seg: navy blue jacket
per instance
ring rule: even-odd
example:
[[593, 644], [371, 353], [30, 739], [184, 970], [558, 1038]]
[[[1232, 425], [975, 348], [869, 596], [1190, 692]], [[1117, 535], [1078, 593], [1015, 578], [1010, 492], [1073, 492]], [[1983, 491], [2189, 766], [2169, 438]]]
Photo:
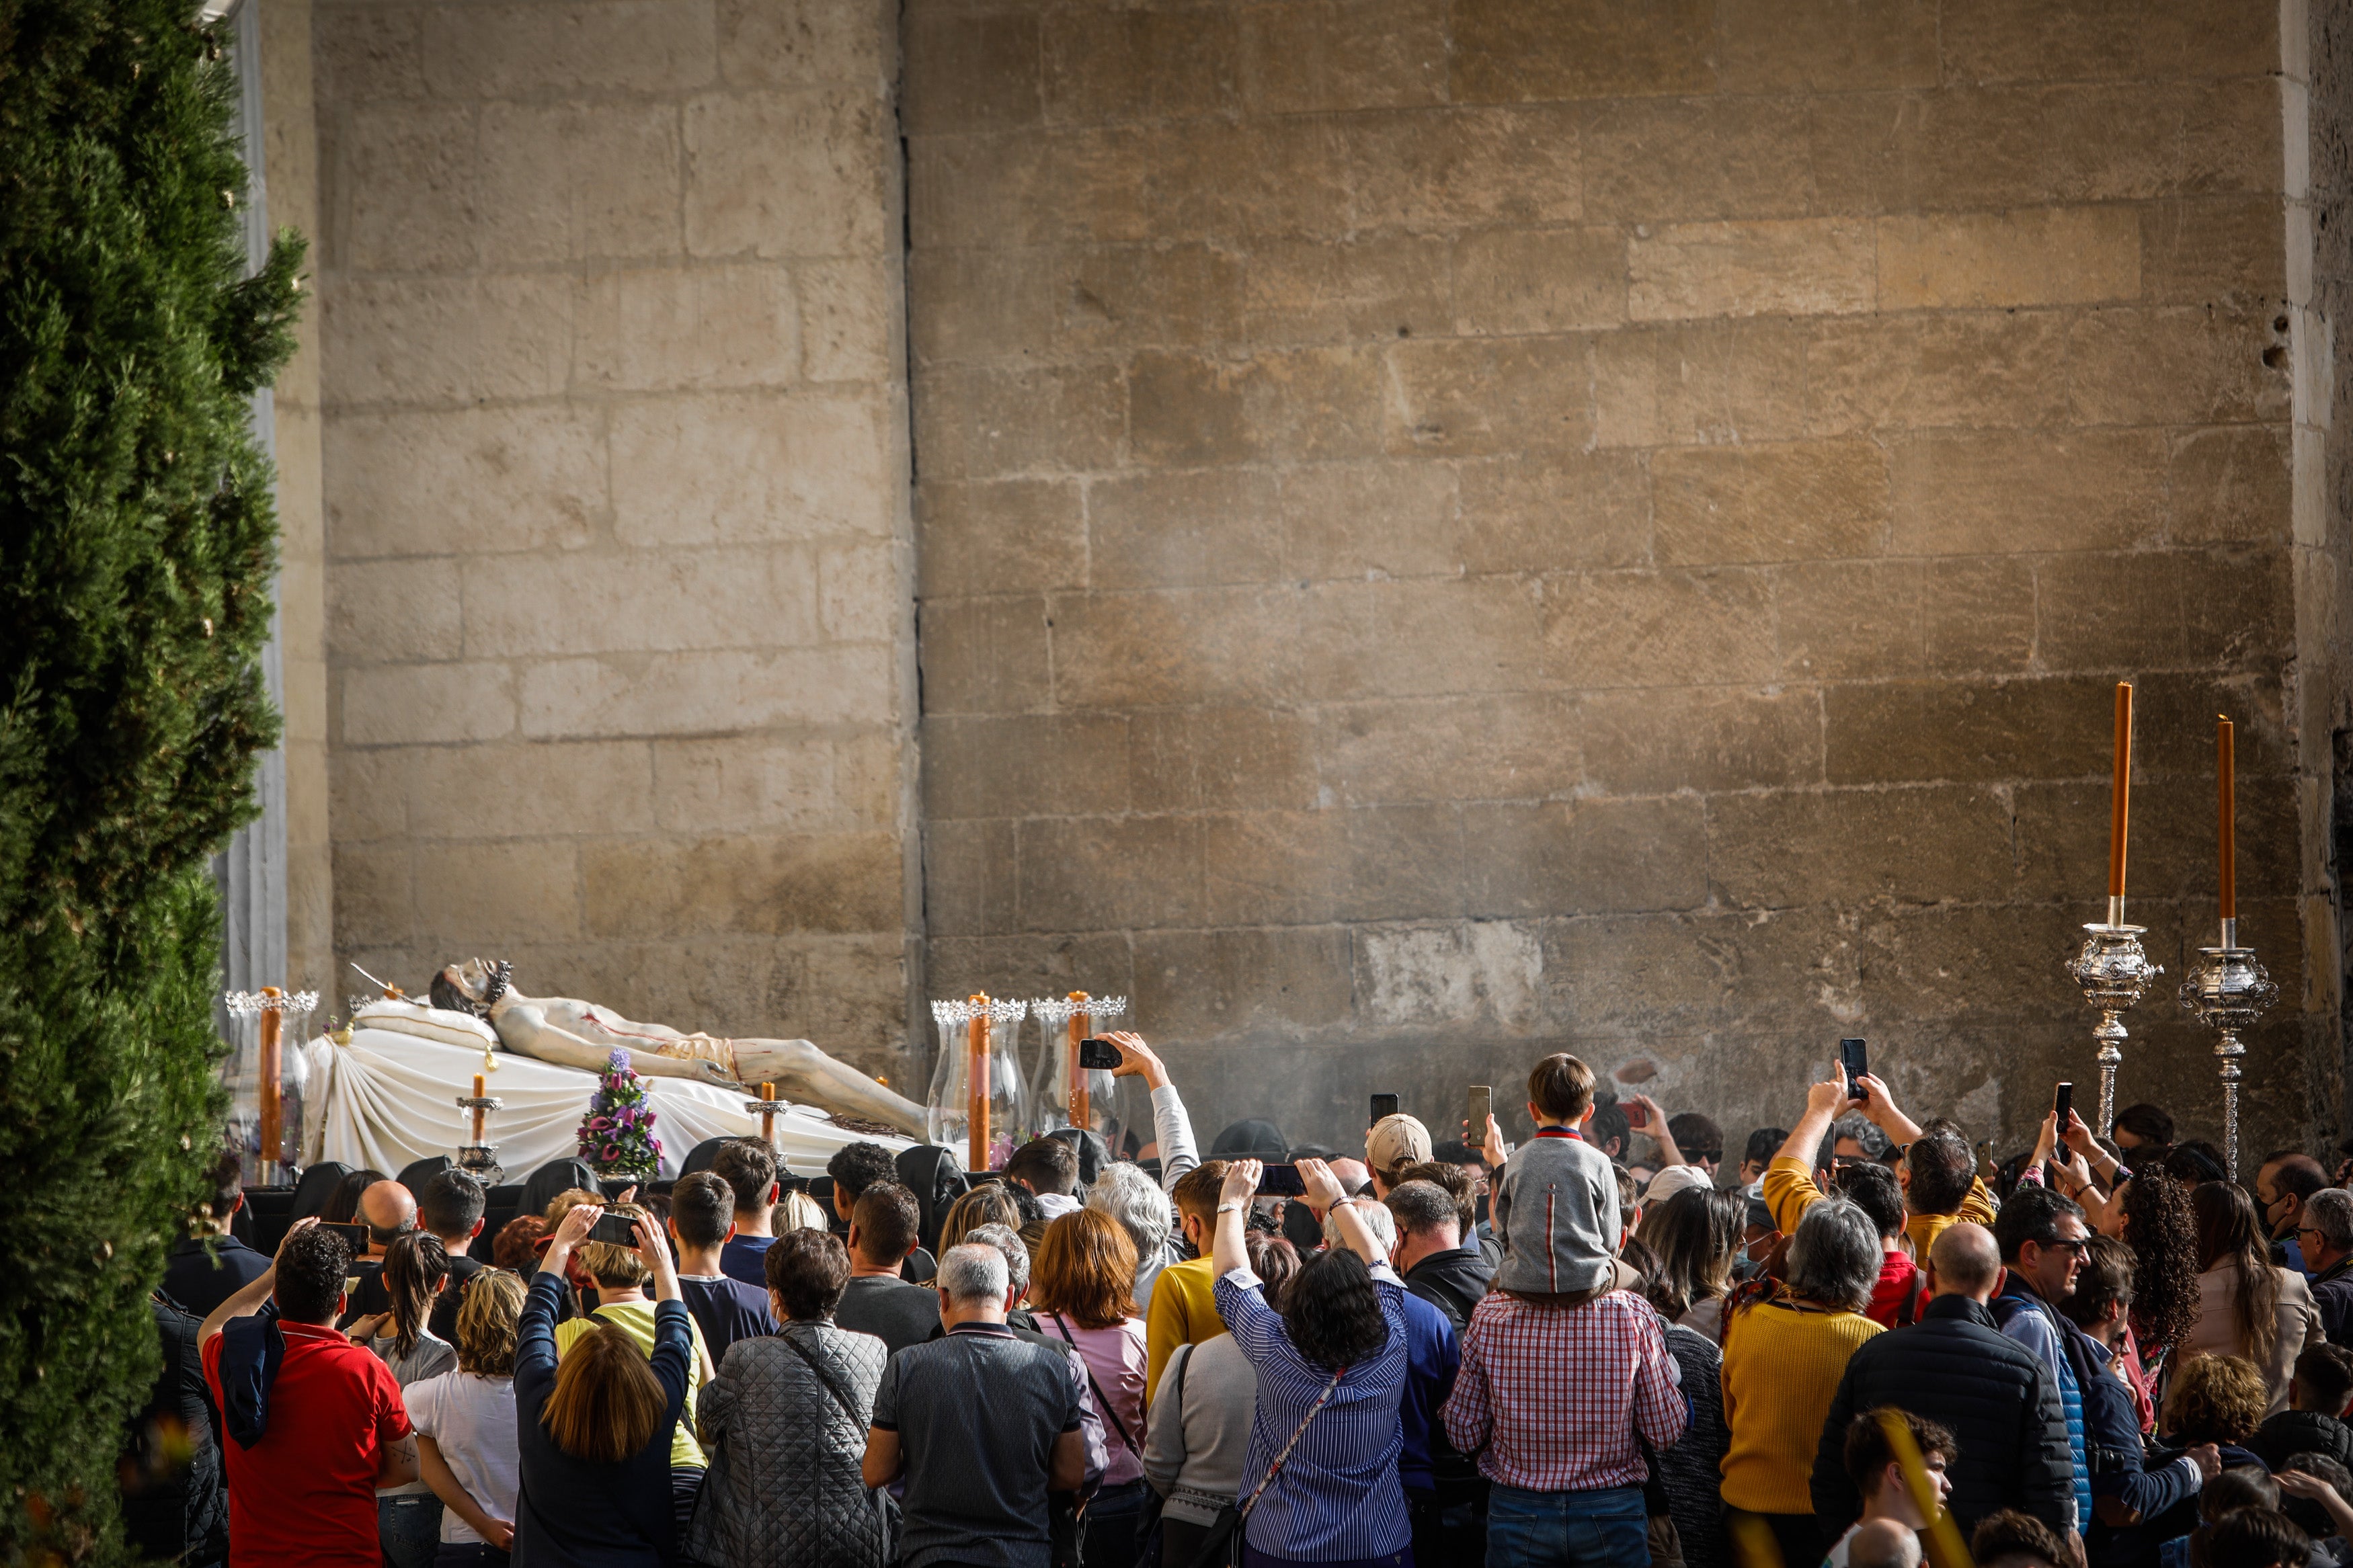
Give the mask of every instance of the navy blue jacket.
[[514, 1377], [521, 1478], [514, 1525], [512, 1568], [665, 1568], [677, 1560], [670, 1458], [674, 1429], [682, 1411], [692, 1359], [691, 1319], [682, 1302], [658, 1302], [651, 1367], [666, 1395], [666, 1410], [650, 1442], [618, 1465], [579, 1460], [556, 1447], [541, 1423], [541, 1413], [554, 1387], [558, 1358], [554, 1328], [565, 1288], [559, 1277], [543, 1270], [533, 1275], [519, 1326]]
[[2109, 1568], [2145, 1562], [2153, 1545], [2140, 1527], [2196, 1495], [2202, 1479], [2191, 1467], [2168, 1460], [2153, 1471], [2146, 1468], [2137, 1411], [2130, 1387], [2109, 1368], [2110, 1352], [2070, 1322], [2065, 1328], [2083, 1342], [2072, 1347], [2084, 1356], [2092, 1374], [2084, 1380], [2083, 1397], [2087, 1463], [2094, 1502], [2094, 1520], [2085, 1534], [2086, 1558], [2093, 1568]]

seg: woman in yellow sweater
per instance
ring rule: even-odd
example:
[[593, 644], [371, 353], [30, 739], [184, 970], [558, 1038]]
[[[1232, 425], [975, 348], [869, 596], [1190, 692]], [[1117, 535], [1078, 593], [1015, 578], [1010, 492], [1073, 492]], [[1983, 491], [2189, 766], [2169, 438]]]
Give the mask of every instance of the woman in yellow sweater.
[[1848, 1359], [1868, 1339], [1884, 1331], [1862, 1314], [1880, 1273], [1883, 1255], [1876, 1227], [1857, 1205], [1842, 1198], [1826, 1198], [1808, 1205], [1786, 1252], [1786, 1292], [1738, 1310], [1724, 1324], [1721, 1390], [1729, 1441], [1721, 1467], [1723, 1500], [1736, 1521], [1743, 1514], [1758, 1516], [1776, 1536], [1785, 1564], [1819, 1563], [1826, 1544], [1818, 1536], [1809, 1481], [1823, 1426]]

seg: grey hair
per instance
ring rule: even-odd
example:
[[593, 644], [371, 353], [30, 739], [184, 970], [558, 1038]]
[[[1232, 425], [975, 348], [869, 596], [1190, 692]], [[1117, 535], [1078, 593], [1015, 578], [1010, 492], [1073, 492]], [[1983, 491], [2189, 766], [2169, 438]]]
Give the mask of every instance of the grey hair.
[[[1352, 1205], [1360, 1219], [1372, 1233], [1375, 1240], [1384, 1253], [1393, 1250], [1396, 1243], [1396, 1219], [1385, 1205], [1367, 1201]], [[1341, 1209], [1336, 1206], [1324, 1215], [1323, 1232], [1327, 1247], [1339, 1249], [1348, 1246], [1340, 1230], [1338, 1221]]]
[[1821, 1147], [1819, 1163], [1826, 1167], [1832, 1163], [1836, 1143], [1841, 1141], [1852, 1141], [1862, 1150], [1865, 1157], [1876, 1161], [1884, 1160], [1893, 1150], [1893, 1142], [1884, 1131], [1859, 1112], [1852, 1112], [1837, 1119], [1833, 1123]]
[[1002, 1304], [1010, 1286], [1005, 1256], [994, 1244], [968, 1242], [951, 1247], [939, 1261], [936, 1286], [952, 1303], [986, 1302]]
[[965, 1243], [985, 1245], [995, 1248], [1002, 1255], [1006, 1264], [1008, 1287], [1017, 1287], [1026, 1295], [1030, 1279], [1030, 1258], [1028, 1247], [1012, 1226], [993, 1223], [975, 1226], [965, 1233]]
[[1808, 1205], [1787, 1251], [1786, 1281], [1792, 1292], [1828, 1306], [1858, 1312], [1867, 1306], [1884, 1263], [1878, 1229], [1857, 1204], [1842, 1198], [1830, 1198]]
[[2333, 1248], [2353, 1248], [2353, 1193], [2340, 1187], [2328, 1187], [2316, 1192], [2304, 1201], [2303, 1213], [2310, 1226], [2323, 1235]]
[[1156, 1182], [1134, 1163], [1121, 1162], [1103, 1166], [1085, 1199], [1084, 1206], [1107, 1215], [1122, 1226], [1135, 1247], [1140, 1267], [1165, 1255], [1174, 1226], [1173, 1207]]

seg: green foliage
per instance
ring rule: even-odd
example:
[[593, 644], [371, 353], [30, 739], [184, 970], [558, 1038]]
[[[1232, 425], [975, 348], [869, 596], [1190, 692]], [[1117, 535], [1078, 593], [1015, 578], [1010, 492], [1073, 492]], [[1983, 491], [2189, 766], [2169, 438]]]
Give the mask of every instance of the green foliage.
[[301, 243], [285, 236], [263, 274], [247, 280], [237, 203], [245, 191], [228, 68], [183, 0], [0, 0], [0, 1144], [12, 1157], [0, 1194], [0, 1559], [100, 1562], [121, 1556], [113, 1471], [123, 1423], [142, 1401], [159, 1363], [146, 1296], [220, 1136], [213, 1026], [218, 921], [206, 860], [250, 813], [254, 759], [277, 735], [259, 673], [277, 550], [268, 466], [249, 437], [248, 397], [290, 353]]

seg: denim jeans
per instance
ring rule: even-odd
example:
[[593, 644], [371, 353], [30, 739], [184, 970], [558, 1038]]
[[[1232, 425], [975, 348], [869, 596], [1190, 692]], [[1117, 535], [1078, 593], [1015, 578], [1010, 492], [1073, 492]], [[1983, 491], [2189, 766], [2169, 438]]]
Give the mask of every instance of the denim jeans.
[[1650, 1555], [1643, 1494], [1639, 1486], [1585, 1491], [1536, 1492], [1497, 1484], [1492, 1488], [1488, 1515], [1487, 1568], [1620, 1568], [1648, 1563]]
[[443, 1506], [437, 1496], [427, 1492], [378, 1497], [380, 1546], [386, 1568], [432, 1568], [438, 1552]]

